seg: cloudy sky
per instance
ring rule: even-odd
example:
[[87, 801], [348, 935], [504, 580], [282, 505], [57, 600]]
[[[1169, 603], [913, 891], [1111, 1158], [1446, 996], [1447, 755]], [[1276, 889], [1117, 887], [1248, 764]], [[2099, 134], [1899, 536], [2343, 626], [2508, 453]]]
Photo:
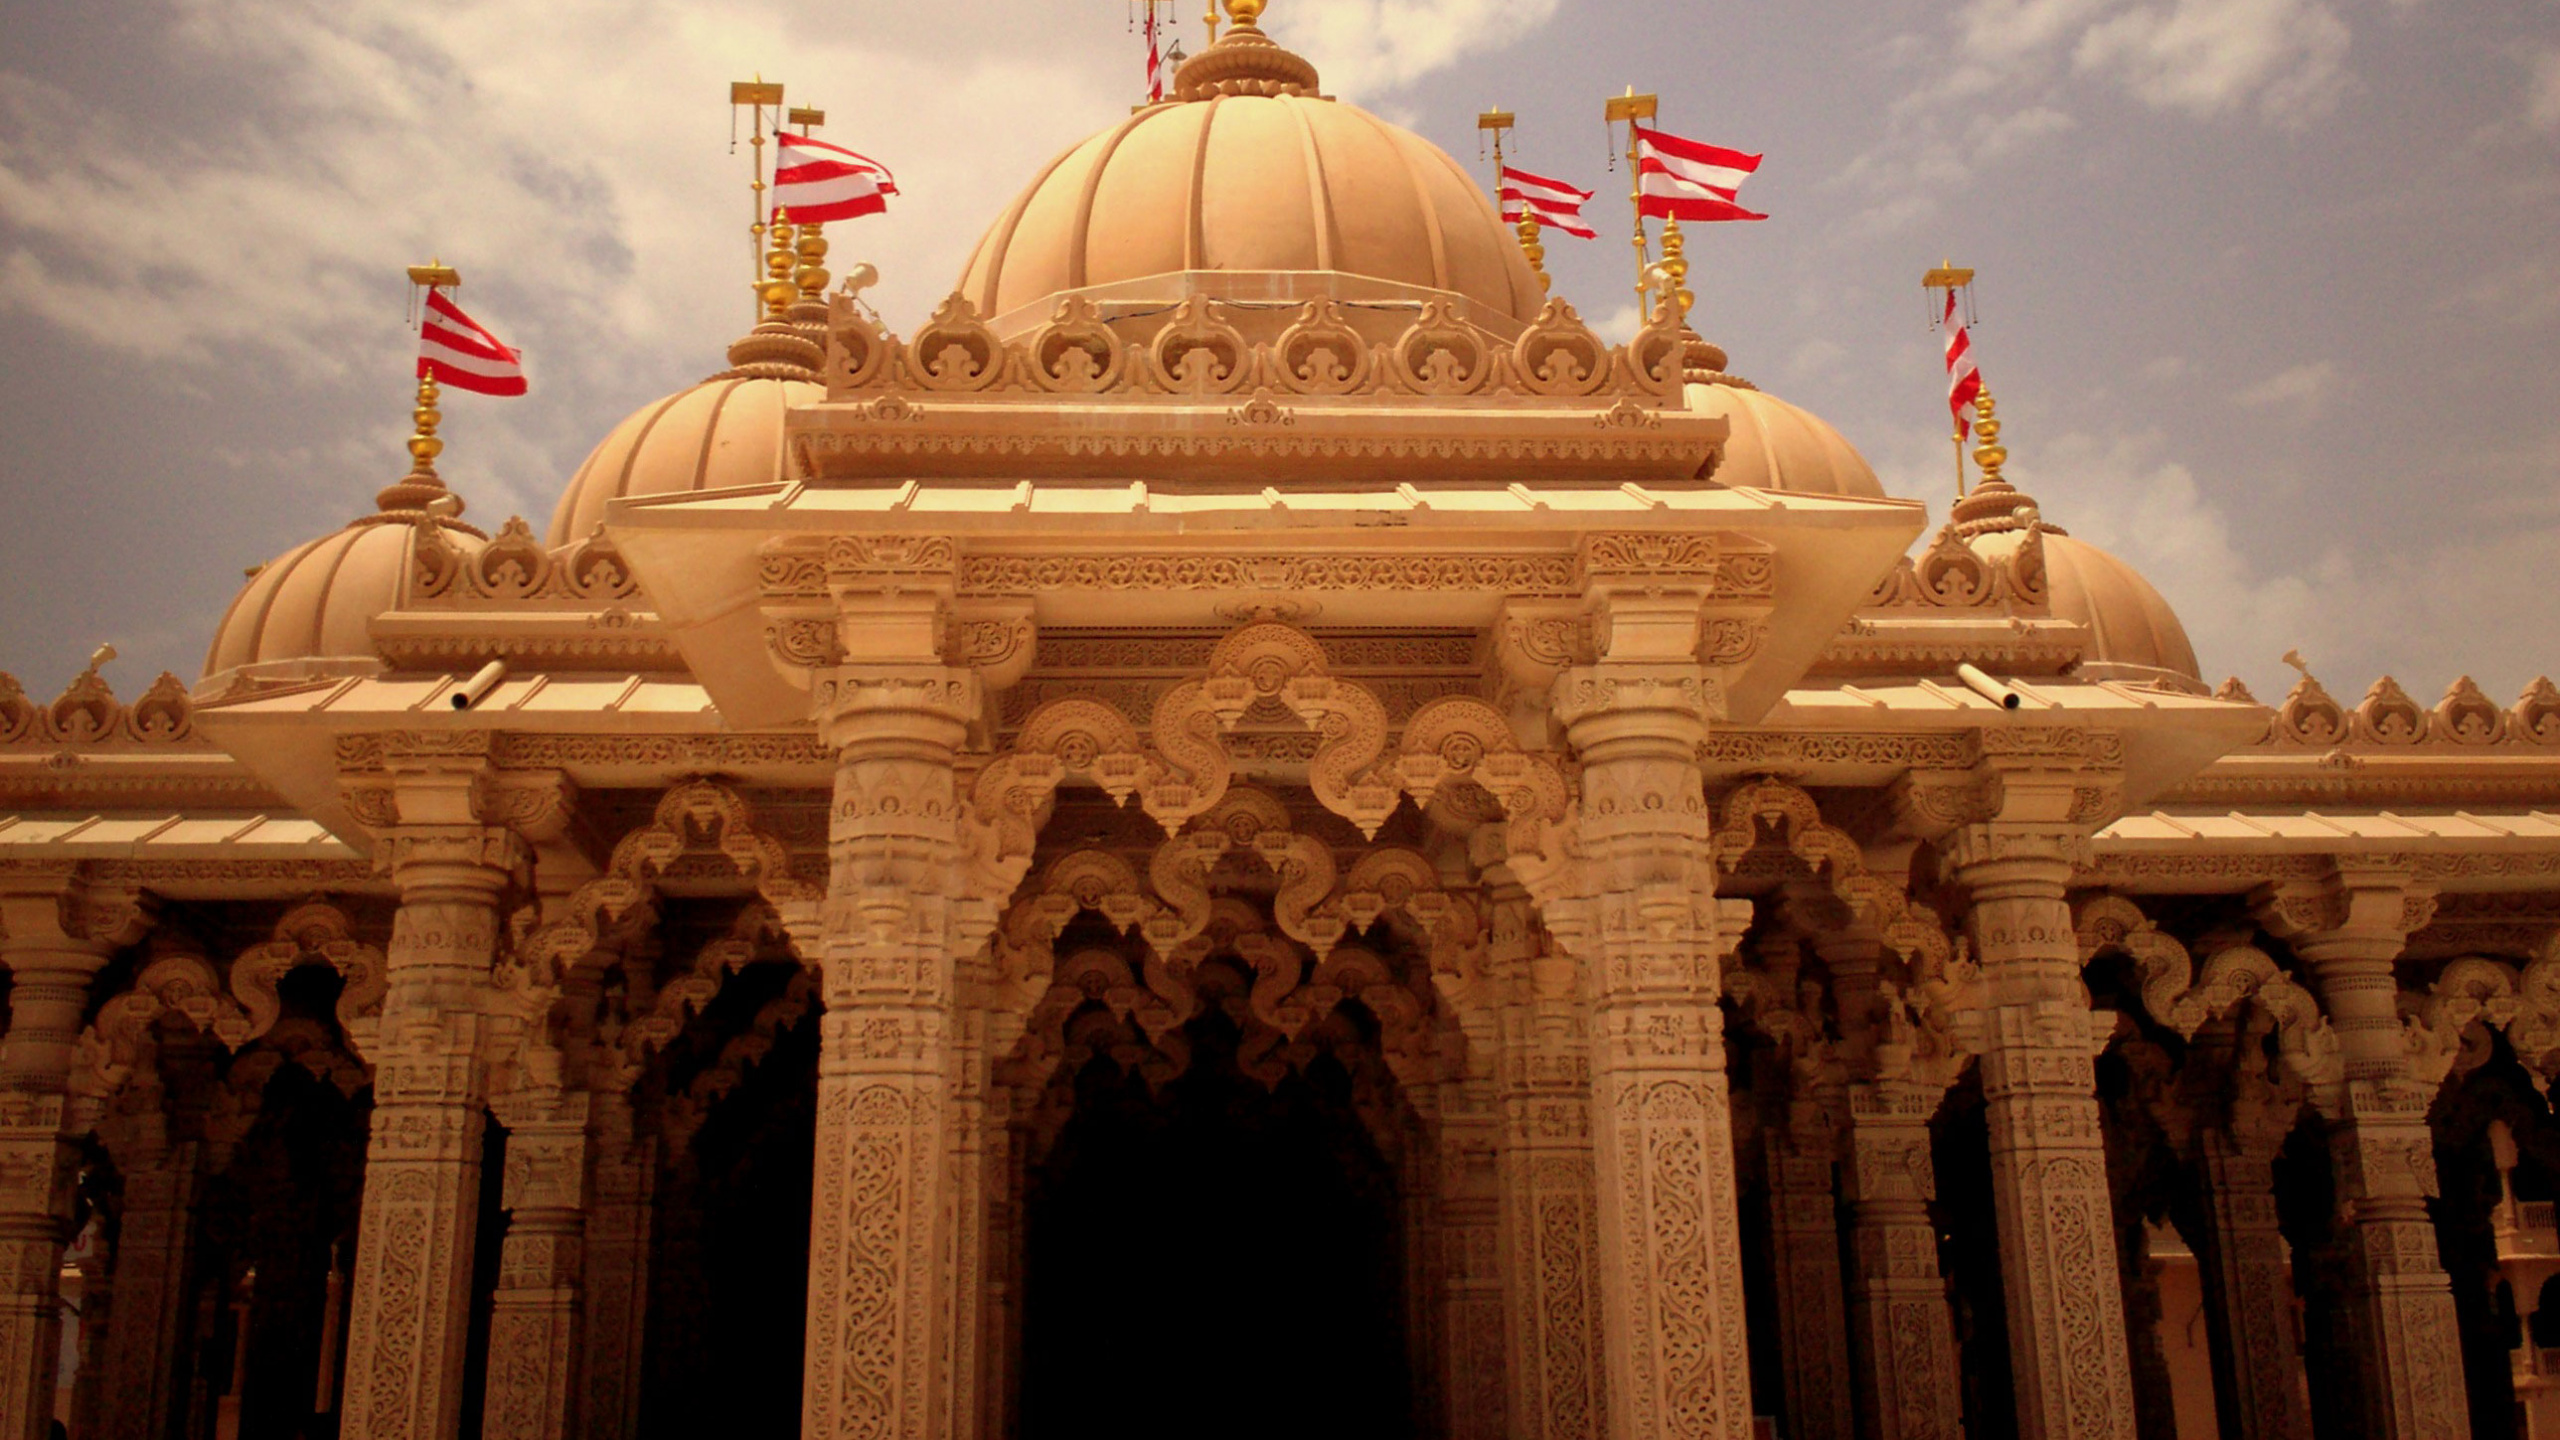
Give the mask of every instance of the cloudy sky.
[[[1499, 104], [1521, 116], [1522, 163], [1613, 195], [1599, 101], [1629, 84], [1662, 93], [1666, 127], [1769, 155], [1746, 197], [1774, 218], [1695, 239], [1701, 326], [1748, 376], [1835, 421], [1900, 492], [1943, 506], [1952, 484], [1937, 359], [1916, 277], [1944, 256], [1981, 269], [1979, 350], [2009, 426], [2013, 471], [2057, 522], [2134, 560], [2180, 608], [2208, 670], [2280, 694], [2292, 646], [2347, 700], [2386, 671], [2428, 700], [2465, 672], [2502, 699], [2560, 664], [2560, 0], [1275, 0], [1265, 27], [1321, 65], [1327, 88], [1476, 159], [1475, 112]], [[952, 283], [976, 234], [1055, 148], [1127, 114], [1142, 67], [1123, 1], [439, 0], [0, 0], [0, 666], [49, 696], [105, 638], [124, 651], [109, 677], [130, 697], [163, 667], [190, 678], [241, 571], [357, 513], [404, 465], [409, 357], [401, 266], [434, 253], [464, 270], [469, 308], [528, 354], [533, 397], [452, 403], [445, 471], [486, 527], [520, 511], [541, 526], [576, 463], [619, 416], [710, 371], [747, 319], [745, 156], [730, 153], [726, 82], [760, 73], [831, 113], [826, 134], [891, 162], [906, 198], [892, 216], [834, 228], [836, 268], [875, 262], [884, 312], [907, 330]], [[1630, 324], [1627, 247], [1553, 239], [1559, 291], [1605, 327]]]

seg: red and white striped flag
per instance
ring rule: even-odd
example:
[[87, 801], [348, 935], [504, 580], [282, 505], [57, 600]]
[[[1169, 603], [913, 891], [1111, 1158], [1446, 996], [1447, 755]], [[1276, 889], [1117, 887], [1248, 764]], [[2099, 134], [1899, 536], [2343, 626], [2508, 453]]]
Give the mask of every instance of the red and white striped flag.
[[839, 146], [786, 132], [779, 134], [773, 197], [776, 216], [794, 223], [820, 223], [885, 212], [886, 197], [898, 194], [893, 175], [877, 162]]
[[1504, 166], [1500, 172], [1501, 217], [1507, 222], [1517, 223], [1525, 213], [1534, 215], [1541, 225], [1581, 238], [1597, 238], [1597, 232], [1581, 217], [1581, 207], [1592, 198], [1592, 193], [1554, 179]]
[[1147, 71], [1149, 103], [1160, 103], [1164, 97], [1161, 57], [1158, 40], [1159, 19], [1155, 4], [1150, 0], [1146, 7], [1145, 30], [1147, 42]]
[[1763, 156], [1738, 152], [1637, 125], [1639, 164], [1640, 214], [1689, 221], [1754, 221], [1768, 218], [1735, 204], [1738, 187], [1757, 170]]
[[495, 396], [521, 396], [527, 389], [519, 352], [508, 347], [462, 311], [438, 288], [429, 288], [422, 317], [417, 375], [463, 390]]
[[1959, 317], [1955, 292], [1949, 289], [1943, 324], [1947, 334], [1945, 356], [1949, 382], [1948, 398], [1953, 418], [1956, 437], [1960, 441], [1971, 433], [1971, 406], [1981, 392], [1982, 382], [1972, 351], [1967, 328]]

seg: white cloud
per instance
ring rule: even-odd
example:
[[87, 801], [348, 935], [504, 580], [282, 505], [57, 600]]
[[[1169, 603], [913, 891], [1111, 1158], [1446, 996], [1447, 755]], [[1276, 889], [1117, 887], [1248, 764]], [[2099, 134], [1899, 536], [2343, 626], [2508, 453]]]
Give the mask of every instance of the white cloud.
[[2305, 124], [2330, 108], [2343, 86], [2350, 33], [2343, 19], [2319, 0], [2172, 0], [2122, 10], [2086, 30], [2074, 50], [2074, 67], [2079, 73], [2112, 76], [2149, 105], [2210, 118], [2253, 104], [2271, 120], [2287, 125]]
[[2320, 408], [2335, 390], [2339, 375], [2336, 365], [2328, 360], [2291, 366], [2240, 392], [2234, 397], [2238, 404], [2259, 409], [2292, 409], [2307, 414]]
[[1292, 0], [1276, 29], [1285, 41], [1318, 64], [1326, 90], [1359, 101], [1370, 91], [1406, 86], [1473, 54], [1501, 50], [1544, 26], [1556, 14], [1561, 0]]
[[2445, 636], [2460, 635], [2458, 662], [2501, 699], [2556, 665], [2548, 576], [2560, 572], [2560, 513], [2520, 515], [2440, 543], [2328, 548], [2287, 566], [2269, 563], [2276, 539], [2242, 531], [2212, 496], [2228, 477], [2200, 478], [2158, 432], [2103, 434], [2076, 430], [2037, 446], [2010, 467], [2053, 522], [2129, 562], [2168, 598], [2189, 633], [2208, 679], [2236, 673], [2264, 699], [2283, 694], [2292, 679], [2278, 658], [2289, 648], [2301, 648], [2332, 690], [2351, 703], [2374, 678], [2390, 673], [2425, 701], [2451, 682]]
[[2536, 129], [2550, 133], [2560, 133], [2560, 47], [2543, 51], [2533, 62], [2527, 97], [2527, 119]]

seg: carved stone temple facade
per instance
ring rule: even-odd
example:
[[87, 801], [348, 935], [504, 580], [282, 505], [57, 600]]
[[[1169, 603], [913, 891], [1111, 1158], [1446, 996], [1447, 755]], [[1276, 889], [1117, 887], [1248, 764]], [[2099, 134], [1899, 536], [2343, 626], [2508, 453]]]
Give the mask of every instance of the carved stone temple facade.
[[[2277, 707], [2205, 684], [2169, 604], [2120, 562], [2057, 529], [2011, 481], [1990, 419], [1981, 485], [1934, 531], [1823, 422], [1750, 386], [1666, 297], [1630, 344], [1606, 346], [1544, 288], [1481, 190], [1425, 141], [1343, 103], [1247, 20], [1183, 69], [1179, 96], [1072, 148], [997, 215], [952, 297], [904, 339], [827, 280], [821, 236], [778, 231], [768, 314], [714, 378], [633, 415], [570, 480], [550, 530], [470, 527], [426, 456], [366, 514], [258, 570], [216, 626], [206, 674], [120, 698], [95, 666], [49, 702], [0, 676], [0, 1440], [302, 1437], [804, 1436], [811, 1440], [1274, 1434], [1486, 1440], [1800, 1440], [2423, 1440], [2518, 1433], [2523, 1213], [2560, 1185], [2560, 690], [2336, 699], [2308, 675]], [[2172, 1406], [2172, 1355], [2209, 1355], [2210, 1429]], [[2160, 1278], [2174, 1258], [2202, 1308], [2168, 1316]]]

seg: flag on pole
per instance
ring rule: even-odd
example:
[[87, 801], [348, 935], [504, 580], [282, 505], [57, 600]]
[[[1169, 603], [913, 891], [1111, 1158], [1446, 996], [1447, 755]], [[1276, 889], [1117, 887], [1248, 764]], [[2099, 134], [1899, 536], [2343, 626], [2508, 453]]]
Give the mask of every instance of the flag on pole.
[[1149, 103], [1160, 103], [1164, 97], [1161, 56], [1158, 37], [1159, 21], [1156, 6], [1151, 0], [1146, 6], [1145, 29], [1147, 44], [1147, 71]]
[[1754, 221], [1768, 218], [1736, 204], [1737, 189], [1758, 169], [1763, 156], [1743, 153], [1636, 125], [1640, 215], [1673, 218], [1684, 221]]
[[1517, 223], [1525, 214], [1533, 215], [1541, 225], [1584, 239], [1597, 238], [1597, 232], [1581, 217], [1581, 207], [1592, 198], [1592, 192], [1505, 165], [1500, 170], [1501, 217], [1507, 222]]
[[1982, 381], [1971, 349], [1968, 331], [1958, 313], [1956, 294], [1952, 288], [1948, 292], [1944, 321], [1946, 336], [1945, 359], [1949, 382], [1948, 398], [1958, 441], [1970, 434], [1972, 404], [1982, 390]]
[[505, 345], [466, 314], [438, 288], [428, 288], [422, 320], [417, 375], [460, 389], [495, 396], [521, 396], [527, 389], [519, 353]]
[[773, 191], [776, 217], [795, 223], [819, 223], [885, 212], [886, 197], [898, 194], [893, 176], [883, 165], [847, 149], [805, 136], [782, 132], [775, 137], [778, 146]]

